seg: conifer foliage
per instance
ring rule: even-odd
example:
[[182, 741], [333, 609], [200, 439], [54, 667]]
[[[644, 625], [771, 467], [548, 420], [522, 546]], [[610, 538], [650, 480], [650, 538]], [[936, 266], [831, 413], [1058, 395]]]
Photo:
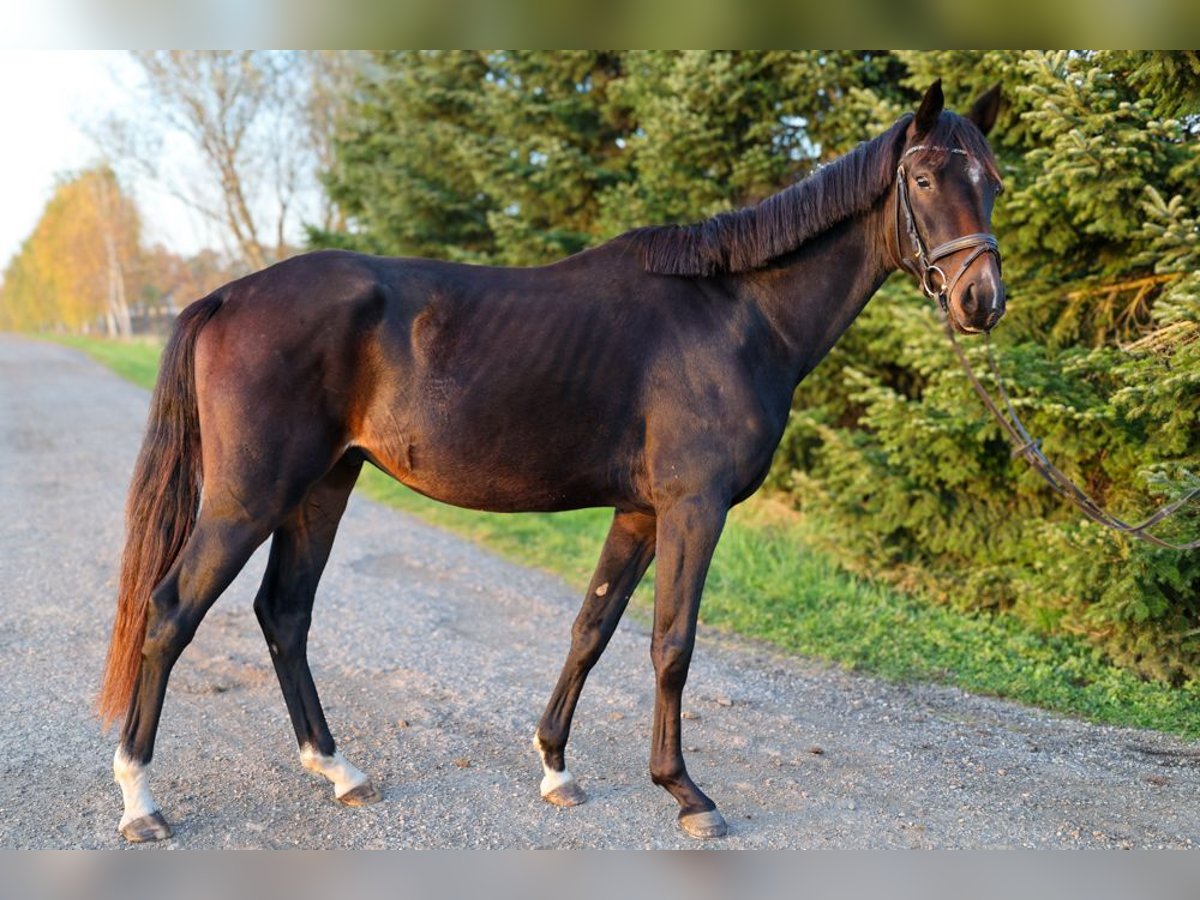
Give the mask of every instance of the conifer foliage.
[[[1132, 521], [1200, 482], [1200, 54], [1193, 52], [959, 52], [863, 53], [805, 52], [439, 53], [379, 55], [365, 73], [345, 116], [328, 187], [351, 218], [350, 234], [316, 238], [376, 251], [512, 264], [537, 264], [589, 246], [635, 225], [695, 219], [765, 197], [892, 123], [934, 78], [943, 78], [951, 108], [965, 109], [982, 90], [999, 83], [1006, 102], [991, 138], [1007, 185], [992, 222], [1003, 252], [1010, 313], [994, 335], [1000, 366], [1019, 413], [1052, 460], [1115, 513]], [[1021, 617], [1046, 632], [1087, 633], [1102, 653], [1148, 676], [1177, 682], [1200, 676], [1200, 553], [1175, 553], [1132, 542], [1084, 520], [1017, 460], [972, 393], [939, 330], [935, 310], [903, 276], [895, 276], [823, 364], [801, 385], [770, 486], [824, 523], [832, 541], [856, 566], [966, 611], [986, 608]], [[1200, 509], [1192, 508], [1162, 532], [1178, 539], [1200, 536]]]

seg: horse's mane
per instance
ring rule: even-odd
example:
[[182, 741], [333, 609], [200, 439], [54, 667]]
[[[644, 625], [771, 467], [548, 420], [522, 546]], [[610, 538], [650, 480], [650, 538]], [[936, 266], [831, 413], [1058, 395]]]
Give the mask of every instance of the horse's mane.
[[[725, 212], [697, 224], [641, 227], [624, 236], [636, 248], [645, 271], [662, 275], [701, 276], [749, 271], [797, 248], [841, 221], [867, 211], [893, 183], [911, 114], [903, 116], [888, 131], [821, 167], [807, 177], [751, 207]], [[959, 146], [989, 162], [992, 158], [985, 139], [966, 119], [944, 112], [924, 141], [933, 146]]]

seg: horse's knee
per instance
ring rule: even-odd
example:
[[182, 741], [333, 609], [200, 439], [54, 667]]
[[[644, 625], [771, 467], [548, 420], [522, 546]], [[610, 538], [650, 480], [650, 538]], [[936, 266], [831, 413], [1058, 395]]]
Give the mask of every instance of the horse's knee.
[[605, 646], [605, 640], [598, 627], [594, 626], [584, 627], [576, 626], [572, 632], [572, 641], [571, 652], [572, 660], [585, 671], [589, 671], [598, 662]]
[[660, 688], [667, 690], [681, 689], [686, 681], [692, 653], [690, 643], [680, 638], [666, 637], [655, 642], [652, 647], [652, 659]]

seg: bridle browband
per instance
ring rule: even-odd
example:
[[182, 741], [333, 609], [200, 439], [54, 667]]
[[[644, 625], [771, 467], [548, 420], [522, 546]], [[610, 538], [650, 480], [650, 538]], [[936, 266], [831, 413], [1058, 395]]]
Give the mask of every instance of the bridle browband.
[[[901, 266], [917, 278], [925, 295], [938, 300], [943, 312], [948, 311], [949, 296], [961, 278], [980, 256], [989, 253], [994, 254], [998, 267], [1002, 261], [996, 238], [989, 233], [975, 233], [958, 237], [927, 250], [917, 227], [908, 192], [904, 159], [915, 152], [923, 150], [938, 150], [970, 157], [966, 151], [958, 148], [931, 147], [921, 144], [909, 148], [903, 155], [897, 169], [896, 237], [898, 258]], [[937, 262], [953, 254], [971, 248], [975, 249], [961, 264], [950, 279]], [[916, 254], [914, 259], [907, 259], [902, 247], [900, 215], [902, 210], [904, 214], [907, 234]], [[935, 285], [932, 280], [935, 275], [939, 283]]]

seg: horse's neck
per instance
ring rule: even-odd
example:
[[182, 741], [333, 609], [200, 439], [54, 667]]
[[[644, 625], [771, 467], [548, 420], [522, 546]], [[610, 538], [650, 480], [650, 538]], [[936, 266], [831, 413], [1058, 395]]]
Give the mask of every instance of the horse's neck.
[[742, 291], [761, 309], [775, 331], [796, 383], [815, 367], [847, 329], [895, 267], [886, 228], [888, 205], [882, 201], [870, 212], [840, 224], [765, 268], [741, 277]]

